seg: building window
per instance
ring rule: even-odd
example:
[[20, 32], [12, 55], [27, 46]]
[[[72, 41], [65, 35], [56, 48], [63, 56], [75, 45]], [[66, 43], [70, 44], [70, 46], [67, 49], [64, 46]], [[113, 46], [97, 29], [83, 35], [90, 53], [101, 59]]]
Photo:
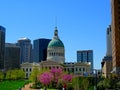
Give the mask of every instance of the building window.
[[28, 78], [28, 73], [26, 73], [26, 78]]
[[72, 72], [74, 72], [74, 68], [72, 68]]
[[30, 67], [30, 73], [32, 71]]
[[78, 71], [77, 67], [76, 70], [77, 71]]
[[79, 68], [79, 71], [81, 71], [81, 68]]
[[85, 68], [83, 68], [83, 71], [85, 71]]
[[26, 68], [26, 72], [28, 72], [28, 68]]

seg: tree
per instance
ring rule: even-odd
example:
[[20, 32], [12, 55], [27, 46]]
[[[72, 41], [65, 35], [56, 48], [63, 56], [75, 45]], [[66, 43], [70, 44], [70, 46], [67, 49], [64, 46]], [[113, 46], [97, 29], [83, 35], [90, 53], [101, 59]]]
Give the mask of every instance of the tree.
[[89, 85], [89, 82], [87, 78], [84, 78], [82, 82], [82, 87], [83, 85], [84, 90], [87, 90]]
[[62, 69], [60, 68], [56, 69], [58, 68], [52, 68], [50, 71], [53, 76], [54, 81], [56, 84], [61, 77], [62, 75]]
[[57, 85], [60, 79], [62, 78], [63, 72], [61, 68], [52, 68], [50, 71], [50, 72], [53, 76], [53, 87], [57, 87]]
[[24, 79], [25, 77], [25, 72], [21, 69], [19, 70], [18, 71], [17, 78], [20, 79]]
[[31, 73], [29, 80], [35, 82], [36, 82], [37, 78], [40, 73], [40, 71], [39, 70], [36, 66]]
[[11, 79], [12, 71], [10, 70], [8, 70], [6, 74], [6, 79]]
[[[106, 89], [111, 87], [111, 80], [107, 78], [103, 80], [98, 83], [97, 86], [98, 88], [103, 89], [103, 88]], [[113, 83], [113, 85], [114, 85], [114, 84]]]
[[44, 85], [46, 86], [50, 84], [53, 79], [53, 75], [49, 72], [46, 72], [42, 74], [39, 78], [40, 82]]
[[62, 77], [63, 82], [67, 83], [72, 81], [72, 75], [66, 74], [65, 73]]
[[15, 69], [13, 70], [8, 70], [6, 74], [6, 79], [13, 79], [11, 80], [24, 79], [25, 77], [25, 72], [23, 70]]
[[0, 71], [0, 80], [3, 80], [4, 79], [4, 75], [3, 72]]
[[72, 75], [66, 74], [64, 74], [62, 69], [60, 68], [52, 68], [51, 70], [47, 72], [47, 71], [40, 74], [39, 75], [39, 80], [44, 86], [48, 86], [48, 85], [55, 88], [61, 88], [62, 86], [63, 81], [64, 83], [68, 83], [72, 81]]

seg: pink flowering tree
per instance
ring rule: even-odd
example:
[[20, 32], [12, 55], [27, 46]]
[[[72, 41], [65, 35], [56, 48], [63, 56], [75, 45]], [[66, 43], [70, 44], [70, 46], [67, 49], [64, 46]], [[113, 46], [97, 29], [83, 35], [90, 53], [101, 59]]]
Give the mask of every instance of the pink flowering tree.
[[63, 84], [64, 83], [68, 83], [72, 81], [72, 75], [66, 74], [64, 74], [62, 69], [60, 68], [52, 68], [49, 72], [45, 72], [40, 75], [39, 78], [40, 82], [45, 86], [47, 86], [51, 84], [53, 88], [54, 86], [54, 88], [58, 87], [58, 86]]
[[53, 79], [53, 75], [49, 72], [44, 72], [44, 73], [40, 75], [39, 79], [41, 83], [45, 86], [49, 85]]
[[63, 82], [68, 83], [66, 82], [71, 82], [72, 80], [72, 75], [66, 74], [65, 73], [62, 77]]
[[53, 76], [53, 84], [55, 88], [56, 86], [58, 83], [58, 82], [61, 78], [63, 73], [61, 68], [52, 68], [50, 72]]

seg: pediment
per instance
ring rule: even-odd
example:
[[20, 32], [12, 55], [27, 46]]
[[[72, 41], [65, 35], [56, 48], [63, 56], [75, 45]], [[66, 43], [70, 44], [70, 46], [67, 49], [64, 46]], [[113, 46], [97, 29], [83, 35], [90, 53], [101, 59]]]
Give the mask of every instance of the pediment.
[[60, 63], [50, 60], [48, 61], [44, 61], [40, 62], [40, 65], [60, 65]]

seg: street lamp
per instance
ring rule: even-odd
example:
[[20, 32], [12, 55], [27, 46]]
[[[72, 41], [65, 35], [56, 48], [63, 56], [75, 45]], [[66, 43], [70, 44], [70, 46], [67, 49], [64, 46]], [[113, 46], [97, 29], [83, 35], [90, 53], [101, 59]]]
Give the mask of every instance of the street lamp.
[[95, 71], [94, 76], [94, 80], [95, 78], [94, 82], [95, 86], [94, 84], [94, 90], [97, 90], [97, 70], [95, 69], [92, 70]]

